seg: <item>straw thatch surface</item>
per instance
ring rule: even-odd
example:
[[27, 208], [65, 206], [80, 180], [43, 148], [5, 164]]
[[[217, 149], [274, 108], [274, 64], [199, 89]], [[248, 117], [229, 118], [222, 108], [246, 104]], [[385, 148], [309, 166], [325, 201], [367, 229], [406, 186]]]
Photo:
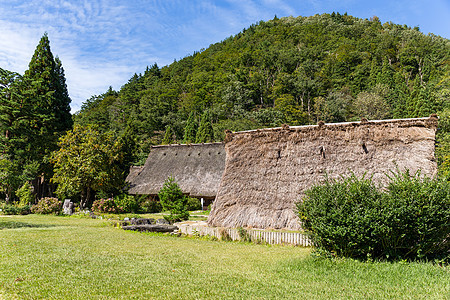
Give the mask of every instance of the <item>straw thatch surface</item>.
[[126, 179], [126, 182], [130, 182], [134, 181], [136, 176], [138, 176], [141, 171], [143, 170], [143, 166], [131, 166], [130, 169], [129, 173]]
[[408, 169], [413, 172], [421, 168], [421, 173], [431, 176], [435, 174], [437, 166], [434, 160], [434, 148], [437, 117], [431, 118], [359, 122], [293, 127], [286, 126], [279, 128], [228, 133], [225, 148], [227, 154], [226, 165], [216, 201], [214, 202], [208, 222], [210, 226], [230, 227], [279, 228], [299, 229], [300, 225], [294, 211], [294, 203], [300, 199], [306, 189], [323, 180], [325, 172], [331, 179], [353, 172], [359, 176], [366, 172], [378, 182], [383, 184], [387, 179], [385, 174], [398, 166], [401, 170]]
[[152, 147], [151, 151], [143, 168], [137, 174], [132, 175], [133, 170], [131, 170], [128, 181], [130, 184], [129, 194], [133, 194], [156, 195], [162, 187], [164, 182], [169, 176], [173, 176], [183, 192], [194, 197], [215, 197], [217, 192], [224, 168], [225, 162], [225, 152], [223, 143], [212, 143], [208, 144], [170, 145]]

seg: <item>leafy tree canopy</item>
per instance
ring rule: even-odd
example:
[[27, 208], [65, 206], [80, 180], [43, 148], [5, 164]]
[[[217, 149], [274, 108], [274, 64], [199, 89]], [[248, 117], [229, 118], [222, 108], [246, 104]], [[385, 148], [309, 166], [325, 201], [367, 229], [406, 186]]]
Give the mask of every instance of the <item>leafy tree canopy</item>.
[[60, 149], [53, 154], [52, 159], [54, 166], [54, 175], [52, 179], [58, 186], [57, 194], [62, 195], [69, 196], [77, 194], [81, 194], [81, 207], [85, 207], [90, 204], [93, 199], [94, 193], [99, 191], [108, 192], [113, 190], [123, 184], [123, 172], [121, 172], [121, 164], [123, 160], [123, 156], [122, 147], [118, 140], [110, 133], [103, 133], [93, 126], [85, 126], [76, 125], [72, 130], [67, 132], [58, 142]]

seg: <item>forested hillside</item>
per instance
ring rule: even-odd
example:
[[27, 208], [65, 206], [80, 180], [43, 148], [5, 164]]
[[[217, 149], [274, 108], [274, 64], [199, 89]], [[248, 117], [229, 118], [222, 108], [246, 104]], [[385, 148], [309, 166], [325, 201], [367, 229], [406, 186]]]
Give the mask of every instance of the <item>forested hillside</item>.
[[276, 126], [286, 123], [290, 125], [314, 124], [318, 121], [334, 122], [358, 120], [362, 117], [370, 119], [421, 117], [443, 110], [448, 104], [450, 77], [449, 69], [450, 45], [449, 40], [432, 34], [425, 35], [415, 28], [389, 23], [381, 24], [377, 17], [368, 20], [333, 13], [306, 17], [288, 17], [255, 24], [235, 35], [162, 68], [155, 64], [147, 68], [143, 74], [135, 75], [117, 92], [110, 90], [85, 102], [74, 120], [80, 124], [96, 123], [104, 130], [111, 130], [119, 134], [127, 130], [137, 139], [142, 158], [146, 156], [150, 145], [160, 143], [168, 126], [172, 129], [176, 139], [182, 143], [189, 114], [198, 123], [204, 112], [208, 114], [214, 130], [213, 140], [222, 140], [224, 129], [237, 130]]

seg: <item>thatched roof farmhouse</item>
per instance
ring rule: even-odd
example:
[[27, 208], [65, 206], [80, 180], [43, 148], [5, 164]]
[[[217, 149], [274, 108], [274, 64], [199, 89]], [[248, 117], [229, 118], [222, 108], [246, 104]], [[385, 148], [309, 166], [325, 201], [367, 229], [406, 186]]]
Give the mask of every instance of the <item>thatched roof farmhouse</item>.
[[162, 187], [165, 180], [170, 176], [174, 177], [177, 182], [184, 193], [194, 197], [209, 199], [215, 198], [225, 165], [225, 152], [223, 143], [211, 143], [207, 144], [167, 145], [152, 147], [149, 155], [143, 167], [131, 167], [129, 176], [126, 178], [130, 185], [129, 194], [152, 195], [156, 195]]
[[208, 222], [212, 226], [230, 227], [279, 228], [299, 229], [300, 225], [294, 211], [294, 203], [301, 198], [305, 190], [324, 179], [324, 175], [333, 178], [353, 172], [358, 176], [366, 173], [382, 184], [386, 179], [386, 173], [397, 168], [401, 170], [408, 169], [412, 172], [420, 169], [422, 174], [433, 176], [437, 168], [434, 158], [435, 136], [437, 125], [437, 117], [433, 116], [429, 118], [355, 122], [293, 127], [286, 126], [279, 128], [246, 131], [227, 134], [225, 171]]

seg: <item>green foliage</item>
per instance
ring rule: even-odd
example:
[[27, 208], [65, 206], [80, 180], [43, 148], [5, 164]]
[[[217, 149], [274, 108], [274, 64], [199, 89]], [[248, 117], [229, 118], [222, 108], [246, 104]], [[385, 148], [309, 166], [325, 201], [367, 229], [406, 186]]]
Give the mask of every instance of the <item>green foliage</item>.
[[308, 118], [307, 114], [303, 111], [301, 106], [297, 103], [292, 95], [288, 94], [283, 94], [275, 100], [274, 105], [275, 110], [279, 111], [283, 114], [283, 118], [284, 122], [292, 126], [303, 125], [308, 122]]
[[32, 204], [34, 201], [34, 197], [31, 184], [28, 181], [24, 183], [21, 188], [19, 188], [16, 192], [16, 194], [19, 198], [19, 204], [20, 206], [24, 206]]
[[436, 154], [438, 165], [439, 174], [444, 177], [450, 180], [450, 107], [439, 114], [439, 126], [436, 137], [437, 143], [436, 150]]
[[[57, 138], [72, 126], [72, 118], [70, 112], [70, 100], [67, 90], [64, 72], [61, 61], [51, 53], [49, 38], [45, 33], [37, 46], [28, 68], [24, 76], [0, 68], [0, 153], [2, 153], [0, 171], [4, 175], [1, 189], [5, 192], [8, 198], [14, 197], [13, 193], [26, 181], [40, 177], [40, 184], [48, 184], [48, 180], [52, 175], [52, 167], [48, 159], [52, 151], [57, 150]], [[36, 195], [41, 198], [44, 195]]]
[[7, 215], [26, 215], [31, 213], [30, 206], [28, 205], [15, 205], [3, 203], [0, 203], [0, 214]]
[[96, 200], [95, 200], [92, 205], [92, 211], [100, 213], [120, 213], [124, 212], [124, 208], [117, 203], [113, 198], [109, 198], [103, 199], [104, 198]]
[[186, 124], [184, 132], [184, 137], [183, 142], [186, 144], [194, 143], [196, 139], [197, 127], [198, 127], [196, 118], [194, 114], [192, 113], [190, 113], [190, 114], [187, 121], [186, 120]]
[[162, 207], [161, 204], [158, 200], [150, 198], [145, 198], [144, 200], [140, 202], [140, 208], [143, 213], [158, 213], [162, 211]]
[[136, 196], [125, 194], [124, 193], [114, 197], [114, 202], [118, 205], [116, 206], [121, 207], [123, 212], [128, 213], [135, 213], [139, 212], [140, 208], [140, 207], [139, 203], [135, 197]]
[[412, 176], [407, 172], [393, 174], [386, 191], [379, 190], [371, 180], [364, 177], [360, 179], [353, 175], [338, 181], [327, 179], [323, 185], [315, 186], [307, 191], [305, 196], [297, 205], [298, 213], [303, 223], [304, 228], [311, 231], [315, 246], [323, 250], [340, 256], [364, 259], [371, 258], [404, 259], [414, 259], [442, 257], [448, 254], [449, 248], [448, 233], [450, 229], [450, 186], [449, 182], [436, 179], [422, 178], [419, 173]]
[[241, 227], [237, 228], [239, 236], [240, 237], [240, 241], [245, 242], [252, 242], [251, 237], [247, 230], [245, 228]]
[[167, 126], [164, 137], [161, 143], [162, 145], [166, 145], [175, 143], [175, 135], [171, 127], [172, 126]]
[[89, 205], [95, 191], [112, 191], [123, 185], [124, 176], [122, 171], [123, 154], [120, 140], [116, 140], [111, 133], [101, 133], [96, 127], [75, 125], [75, 127], [59, 140], [60, 149], [53, 154], [52, 161], [54, 164], [54, 171], [53, 182], [58, 184], [57, 193], [67, 195], [73, 195], [77, 193], [81, 193], [81, 207], [83, 208]]
[[198, 198], [188, 197], [187, 198], [186, 209], [189, 211], [193, 211], [200, 210], [202, 209], [201, 202]]
[[50, 43], [46, 32], [38, 44], [24, 76], [25, 85], [22, 92], [35, 109], [32, 113], [34, 113], [33, 121], [30, 125], [34, 126], [36, 130], [30, 138], [27, 144], [32, 146], [31, 151], [38, 158], [41, 165], [40, 169], [46, 172], [47, 177], [51, 177], [51, 167], [48, 161], [48, 157], [52, 151], [56, 150], [58, 137], [63, 133], [71, 128], [73, 123], [70, 111], [70, 104], [71, 100], [68, 94], [65, 79], [64, 71], [60, 59], [54, 57], [50, 49]]
[[214, 140], [214, 133], [210, 117], [208, 112], [204, 112], [201, 118], [201, 119], [196, 136], [195, 142], [198, 143], [204, 143], [213, 142]]
[[40, 199], [37, 204], [33, 205], [31, 208], [31, 212], [35, 214], [58, 214], [61, 212], [62, 206], [62, 202], [57, 199], [58, 198], [50, 197], [46, 197]]
[[388, 118], [390, 113], [389, 105], [387, 100], [389, 95], [389, 89], [387, 85], [378, 84], [367, 92], [363, 92], [359, 93], [354, 103], [355, 107], [355, 112], [357, 116], [361, 118], [363, 117], [370, 120], [380, 120]]
[[359, 179], [354, 175], [339, 181], [333, 180], [326, 178], [325, 184], [316, 186], [305, 192], [305, 198], [297, 204], [298, 212], [304, 228], [312, 231], [315, 246], [334, 252], [340, 256], [353, 257], [365, 257], [367, 253], [372, 252], [371, 248], [375, 243], [372, 237], [371, 233], [375, 228], [377, 224], [372, 222], [373, 215], [377, 213], [381, 198], [380, 193], [370, 179], [365, 178]]
[[379, 237], [384, 248], [384, 254], [394, 257], [409, 258], [432, 258], [438, 256], [447, 255], [446, 259], [450, 260], [449, 254], [450, 244], [448, 237], [450, 230], [450, 182], [438, 179], [422, 178], [419, 174], [411, 175], [407, 172], [393, 174], [389, 183], [386, 198], [382, 203], [382, 216], [384, 220], [384, 226], [380, 226], [375, 234]]
[[189, 218], [189, 213], [186, 209], [187, 199], [183, 194], [180, 188], [173, 177], [168, 177], [158, 194], [163, 211], [169, 211], [171, 215], [167, 216], [163, 216], [166, 220], [172, 223], [179, 221], [186, 220]]

